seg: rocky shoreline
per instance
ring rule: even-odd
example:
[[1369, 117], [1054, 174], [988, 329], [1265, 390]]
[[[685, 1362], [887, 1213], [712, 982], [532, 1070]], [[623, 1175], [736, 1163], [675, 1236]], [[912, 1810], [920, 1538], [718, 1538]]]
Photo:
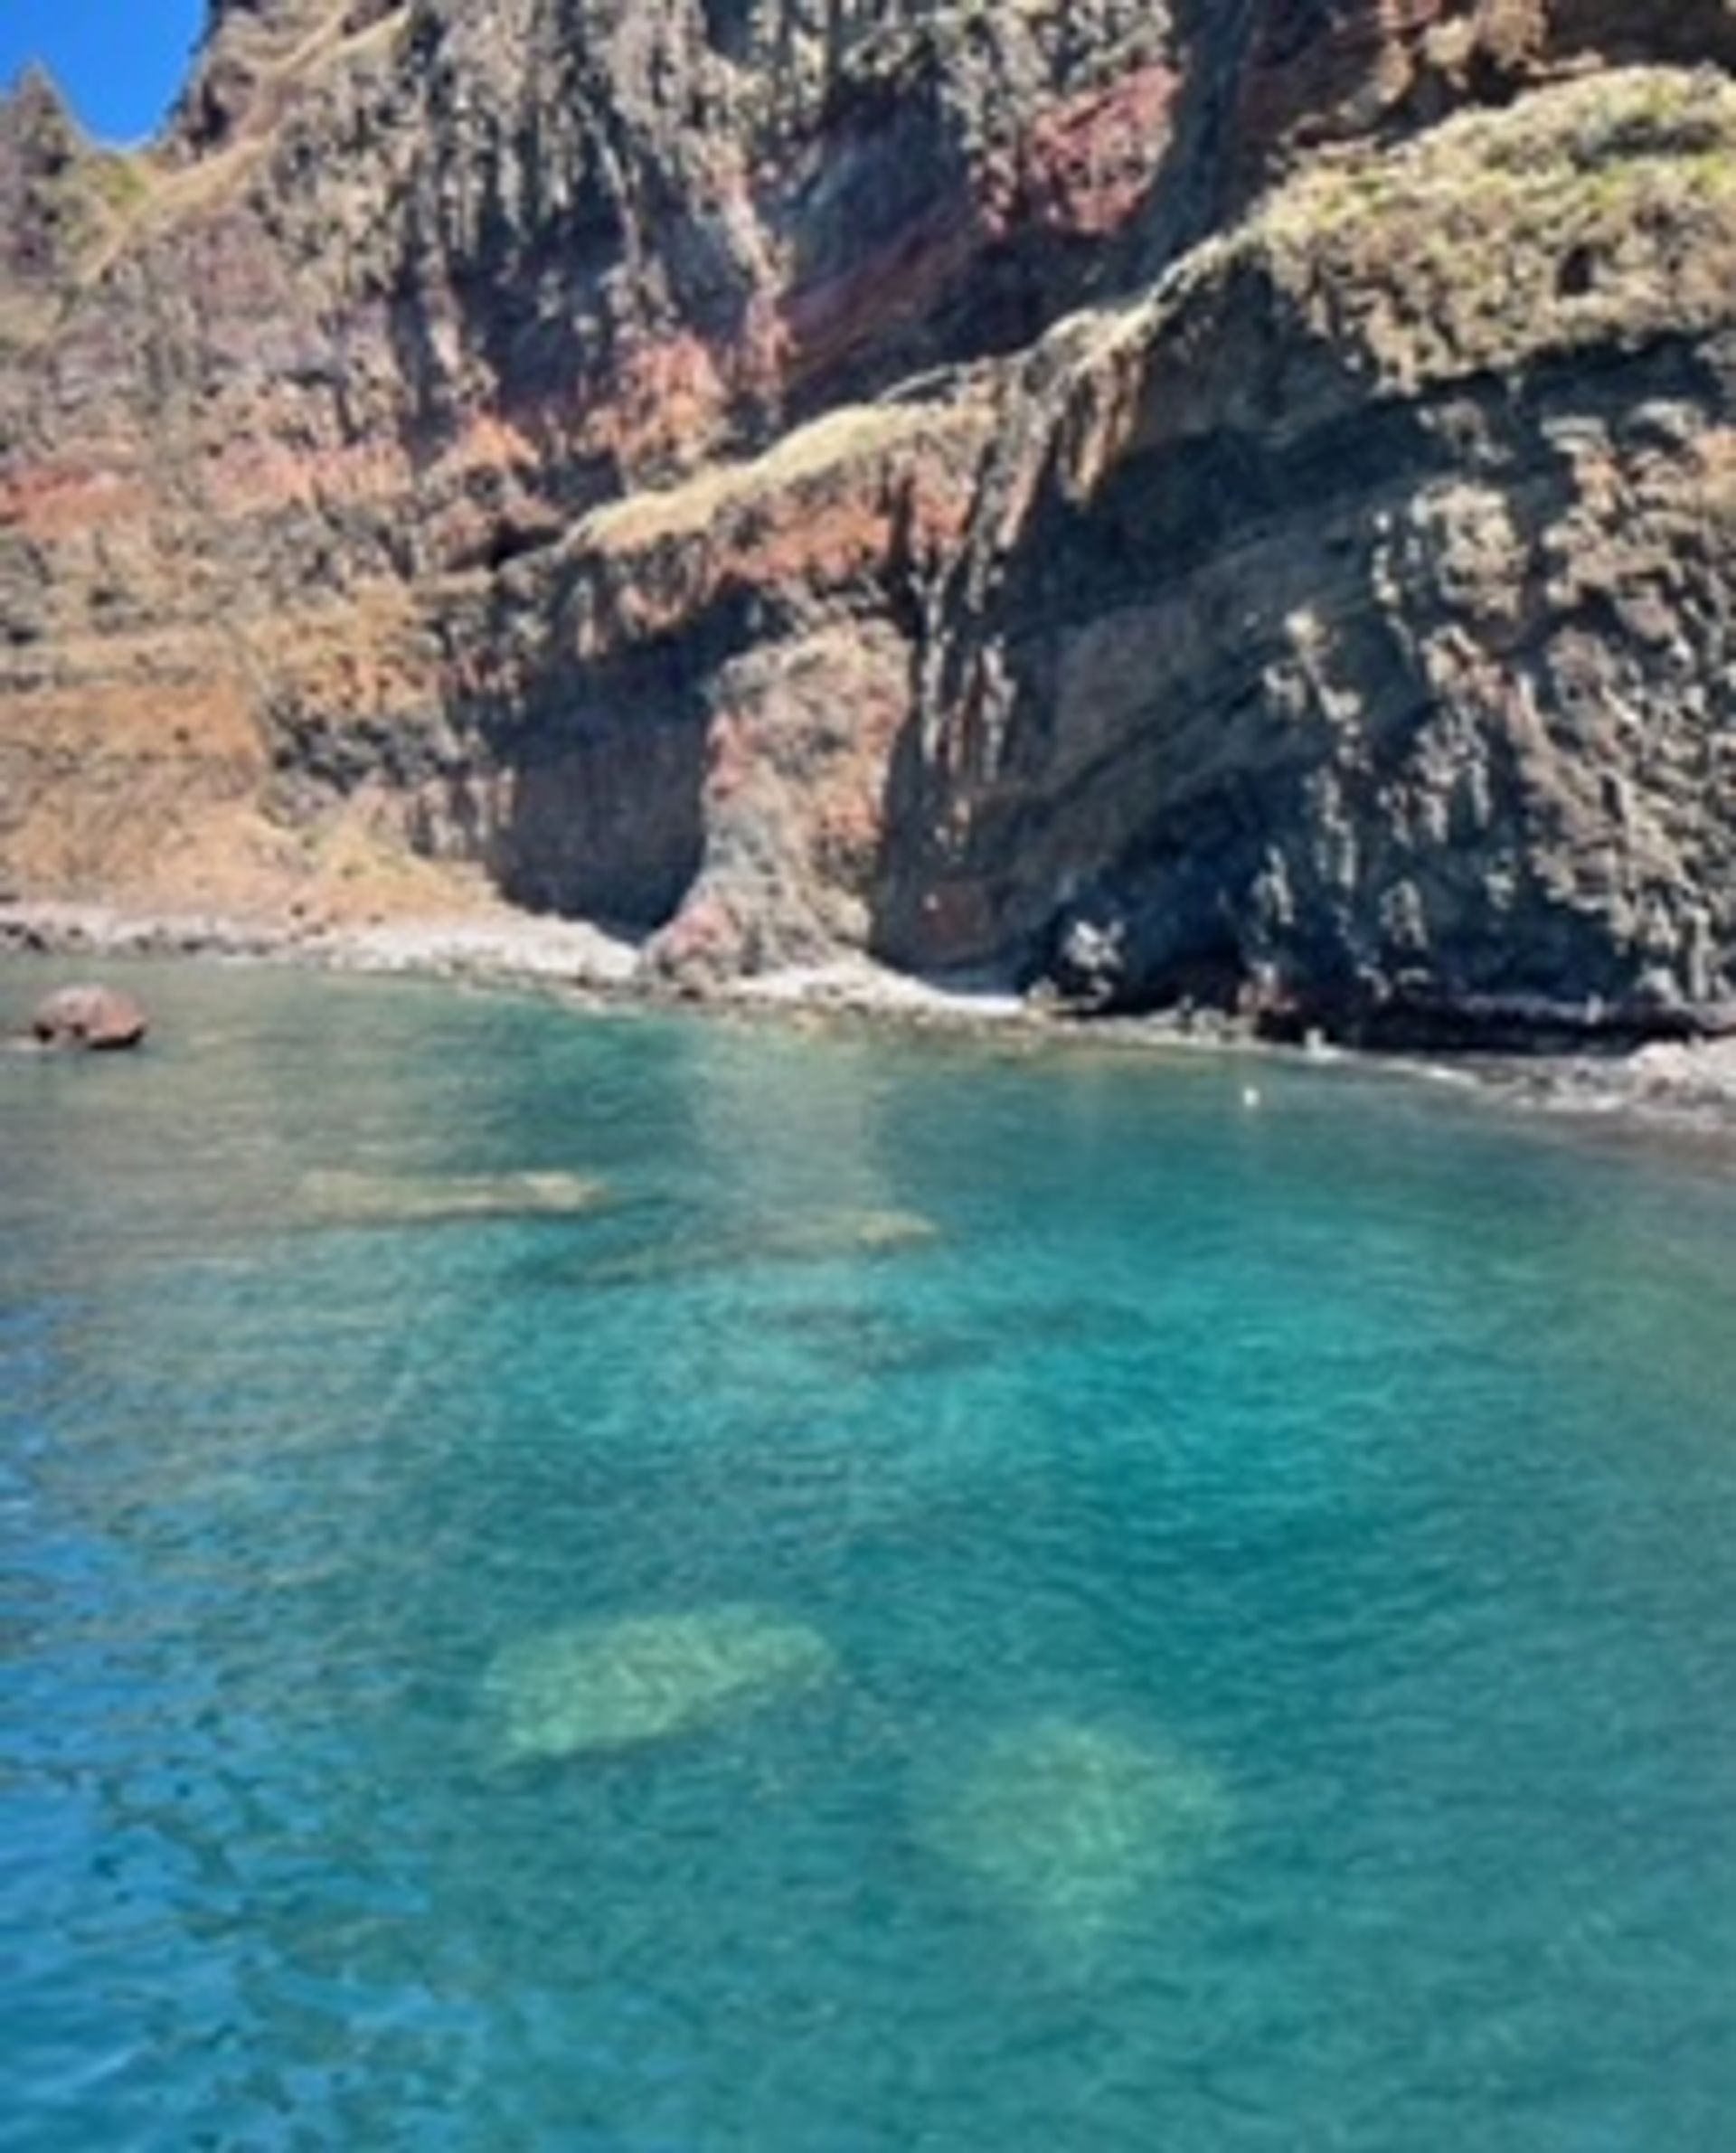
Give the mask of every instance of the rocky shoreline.
[[265, 918], [199, 913], [145, 913], [59, 902], [0, 903], [0, 957], [182, 958], [259, 962], [549, 994], [575, 1007], [684, 1008], [814, 1026], [848, 1025], [1020, 1040], [1032, 1046], [1088, 1046], [1131, 1051], [1213, 1052], [1367, 1068], [1441, 1083], [1527, 1111], [1714, 1139], [1736, 1149], [1736, 1039], [1657, 1040], [1624, 1050], [1561, 1052], [1559, 1026], [1544, 1025], [1533, 1049], [1436, 1056], [1337, 1044], [1316, 1033], [1297, 1043], [1262, 1035], [1255, 1021], [1205, 1010], [1130, 1015], [1084, 1015], [1044, 1006], [989, 978], [931, 981], [897, 973], [860, 957], [733, 979], [701, 992], [671, 986], [641, 966], [636, 942], [588, 923], [506, 913], [311, 928]]
[[216, 958], [298, 963], [336, 969], [529, 982], [553, 981], [599, 994], [622, 990], [632, 980], [637, 959], [634, 943], [583, 923], [515, 916], [442, 917], [351, 925], [309, 925], [269, 917], [202, 911], [136, 911], [94, 903], [44, 902], [0, 904], [0, 954]]

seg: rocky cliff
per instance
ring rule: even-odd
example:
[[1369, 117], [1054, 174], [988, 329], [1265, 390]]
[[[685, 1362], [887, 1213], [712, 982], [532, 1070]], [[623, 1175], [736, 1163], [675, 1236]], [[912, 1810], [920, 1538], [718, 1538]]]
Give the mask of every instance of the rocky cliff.
[[202, 55], [163, 139], [128, 156], [88, 144], [41, 78], [0, 105], [0, 876], [26, 893], [335, 910], [450, 902], [453, 872], [525, 904], [644, 930], [648, 968], [693, 981], [860, 947], [918, 969], [991, 968], [1104, 1007], [1200, 999], [1366, 1035], [1481, 1037], [1539, 1025], [1642, 1031], [1719, 1024], [1736, 996], [1736, 9], [1725, 0], [214, 0]]

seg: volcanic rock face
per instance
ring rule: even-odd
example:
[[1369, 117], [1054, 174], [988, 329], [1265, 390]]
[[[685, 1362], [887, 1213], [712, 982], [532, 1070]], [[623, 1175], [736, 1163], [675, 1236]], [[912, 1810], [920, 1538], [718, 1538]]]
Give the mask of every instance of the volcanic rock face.
[[0, 111], [0, 879], [29, 892], [236, 902], [425, 895], [404, 859], [468, 863], [514, 900], [656, 930], [648, 962], [698, 979], [864, 945], [902, 965], [1008, 967], [1094, 1003], [1250, 1000], [1279, 1019], [1476, 1030], [1544, 1006], [1641, 1031], [1707, 1022], [1736, 991], [1736, 776], [1728, 619], [1736, 535], [1736, 13], [1722, 0], [1233, 0], [966, 6], [958, 0], [215, 0], [202, 57], [164, 141], [135, 156], [92, 148], [36, 79]]

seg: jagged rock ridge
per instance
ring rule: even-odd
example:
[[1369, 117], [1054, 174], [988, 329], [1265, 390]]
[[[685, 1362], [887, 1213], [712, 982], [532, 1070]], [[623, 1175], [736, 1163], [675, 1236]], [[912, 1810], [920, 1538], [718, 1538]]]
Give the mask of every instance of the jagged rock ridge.
[[693, 978], [863, 945], [903, 966], [1007, 968], [1096, 1004], [1242, 1000], [1284, 1021], [1476, 1035], [1541, 1012], [1640, 1030], [1713, 1023], [1736, 993], [1730, 613], [1736, 473], [1730, 402], [1736, 303], [1736, 15], [1720, 0], [1660, 12], [1620, 0], [1239, 0], [1235, 5], [797, 4], [221, 0], [174, 124], [148, 157], [88, 146], [39, 80], [0, 107], [0, 876], [28, 891], [330, 904], [427, 902], [431, 862], [467, 862], [517, 901], [655, 929], [648, 962]]

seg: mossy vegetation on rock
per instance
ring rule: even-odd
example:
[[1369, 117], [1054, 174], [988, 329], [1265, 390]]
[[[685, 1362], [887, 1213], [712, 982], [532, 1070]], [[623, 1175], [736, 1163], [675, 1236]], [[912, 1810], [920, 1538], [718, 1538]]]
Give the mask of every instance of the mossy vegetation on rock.
[[1571, 351], [1648, 333], [1694, 334], [1726, 318], [1736, 283], [1736, 86], [1720, 72], [1634, 69], [1543, 90], [1510, 111], [1464, 113], [1410, 143], [1382, 153], [1346, 152], [1307, 170], [1270, 197], [1208, 275], [1261, 261], [1348, 354], [1362, 346], [1392, 386], [1410, 390], [1448, 373], [1530, 361], [1546, 345]]

